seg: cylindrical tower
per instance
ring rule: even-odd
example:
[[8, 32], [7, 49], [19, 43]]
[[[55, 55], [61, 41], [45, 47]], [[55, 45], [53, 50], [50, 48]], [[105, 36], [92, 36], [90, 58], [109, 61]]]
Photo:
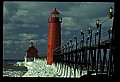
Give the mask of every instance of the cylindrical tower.
[[61, 46], [61, 21], [62, 21], [60, 17], [59, 19], [59, 14], [60, 14], [56, 9], [56, 8], [51, 12], [51, 16], [52, 17], [48, 18], [49, 26], [48, 39], [48, 45], [47, 58], [47, 64], [51, 65], [53, 61], [54, 50], [60, 46]]

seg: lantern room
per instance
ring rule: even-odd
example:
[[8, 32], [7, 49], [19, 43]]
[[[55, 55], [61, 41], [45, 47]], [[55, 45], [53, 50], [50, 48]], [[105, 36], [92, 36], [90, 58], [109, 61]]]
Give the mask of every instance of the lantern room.
[[51, 16], [54, 17], [58, 17], [60, 13], [56, 10], [56, 8], [51, 12]]

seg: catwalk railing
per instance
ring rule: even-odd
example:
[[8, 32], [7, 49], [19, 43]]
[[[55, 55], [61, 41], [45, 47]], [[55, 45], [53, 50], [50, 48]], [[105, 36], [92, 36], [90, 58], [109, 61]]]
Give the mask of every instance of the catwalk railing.
[[108, 76], [112, 76], [114, 72], [113, 56], [111, 53], [110, 47], [111, 41], [110, 39], [108, 42], [109, 43], [104, 43], [99, 46], [99, 50], [97, 45], [92, 45], [91, 47], [89, 46], [84, 46], [80, 48], [73, 50], [72, 49], [71, 45], [69, 48], [68, 46], [69, 50], [68, 52], [67, 49], [64, 48], [59, 51], [56, 52], [58, 53], [54, 55], [54, 63], [57, 64], [64, 66], [61, 64], [65, 64], [66, 66], [70, 66], [71, 70], [73, 66], [74, 72], [75, 75], [76, 71], [76, 70], [81, 69], [79, 70], [83, 70], [84, 67], [84, 70], [87, 70], [87, 74], [94, 74], [92, 73], [101, 74], [107, 74]]
[[[83, 29], [81, 29], [81, 33], [82, 39], [80, 43], [80, 47], [78, 47], [78, 44], [76, 35], [74, 35], [75, 43], [77, 44], [73, 44], [71, 38], [70, 41], [71, 44], [69, 45], [68, 41], [65, 45], [66, 46], [59, 46], [59, 49], [57, 49], [53, 50], [54, 54], [53, 59], [55, 64], [59, 66], [60, 66], [60, 71], [62, 71], [62, 69], [61, 69], [63, 66], [66, 70], [67, 68], [66, 72], [67, 70], [68, 72], [68, 66], [69, 66], [71, 70], [73, 67], [74, 72], [74, 76], [76, 76], [76, 70], [86, 70], [88, 75], [97, 74], [95, 75], [100, 74], [107, 74], [105, 75], [110, 76], [114, 75], [114, 63], [113, 63], [112, 42], [113, 37], [112, 28], [114, 28], [115, 27], [111, 27], [110, 31], [109, 29], [106, 35], [108, 34], [109, 38], [101, 42], [101, 31], [103, 23], [105, 23], [108, 19], [112, 19], [113, 15], [113, 13], [111, 9], [109, 13], [110, 15], [110, 17], [108, 18], [100, 24], [99, 25], [99, 20], [96, 21], [97, 31], [95, 34], [95, 41], [93, 45], [92, 42], [92, 30], [90, 26], [89, 27], [88, 32], [88, 36], [86, 40], [86, 45], [84, 42], [84, 34]], [[73, 45], [76, 48], [74, 49], [73, 50]], [[96, 42], [96, 38], [98, 37], [98, 39]]]

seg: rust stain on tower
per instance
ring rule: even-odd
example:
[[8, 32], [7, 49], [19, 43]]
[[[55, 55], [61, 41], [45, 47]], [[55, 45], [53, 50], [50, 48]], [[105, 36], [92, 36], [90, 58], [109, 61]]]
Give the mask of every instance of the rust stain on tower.
[[48, 45], [47, 58], [47, 64], [51, 65], [53, 62], [53, 55], [55, 54], [54, 51], [54, 50], [60, 46], [61, 46], [61, 26], [62, 18], [59, 18], [60, 13], [56, 10], [56, 8], [51, 12], [51, 16], [52, 17], [48, 18], [49, 25], [48, 38]]

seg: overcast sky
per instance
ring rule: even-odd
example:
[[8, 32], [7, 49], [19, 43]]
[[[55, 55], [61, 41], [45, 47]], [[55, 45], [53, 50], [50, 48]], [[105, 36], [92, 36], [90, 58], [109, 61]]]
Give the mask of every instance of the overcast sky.
[[[64, 44], [71, 38], [74, 42], [74, 35], [75, 33], [78, 39], [78, 43], [79, 43], [81, 39], [80, 30], [82, 28], [85, 33], [85, 40], [88, 35], [88, 28], [90, 25], [93, 30], [93, 44], [94, 42], [94, 34], [96, 31], [96, 20], [99, 19], [101, 23], [109, 17], [109, 8], [112, 7], [113, 7], [114, 10], [114, 3], [112, 2], [45, 2], [19, 1], [5, 1], [3, 5], [3, 53], [3, 59], [23, 59], [26, 53], [26, 51], [30, 45], [30, 41], [32, 40], [36, 47], [36, 42], [39, 53], [39, 55], [48, 53], [47, 52], [48, 34], [48, 18], [50, 17], [50, 13], [54, 10], [55, 7], [60, 13], [60, 17], [62, 17], [61, 30], [61, 39], [62, 37], [61, 44], [65, 45]], [[110, 18], [109, 20], [102, 24], [102, 40], [107, 39], [108, 37], [107, 30], [111, 28], [113, 24], [113, 22]]]

